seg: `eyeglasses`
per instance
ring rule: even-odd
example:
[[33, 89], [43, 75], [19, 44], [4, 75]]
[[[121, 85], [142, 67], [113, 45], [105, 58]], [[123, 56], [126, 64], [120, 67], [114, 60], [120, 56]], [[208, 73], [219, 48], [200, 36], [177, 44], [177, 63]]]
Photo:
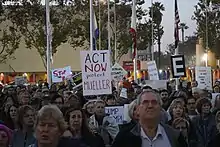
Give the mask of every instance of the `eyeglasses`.
[[152, 105], [157, 105], [158, 103], [158, 101], [156, 100], [145, 100], [141, 103], [147, 105], [151, 104]]

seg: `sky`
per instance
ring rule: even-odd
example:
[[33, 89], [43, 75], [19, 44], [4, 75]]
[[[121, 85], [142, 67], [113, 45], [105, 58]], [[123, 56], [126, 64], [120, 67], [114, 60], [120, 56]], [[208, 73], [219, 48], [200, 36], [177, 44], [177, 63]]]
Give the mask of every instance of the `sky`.
[[[154, 2], [156, 1], [160, 2], [164, 5], [165, 9], [165, 10], [163, 13], [163, 19], [162, 24], [164, 28], [164, 34], [162, 38], [162, 42], [161, 47], [162, 51], [164, 51], [167, 49], [167, 45], [173, 43], [174, 41], [174, 0], [153, 0]], [[185, 32], [185, 36], [188, 36], [193, 35], [193, 34], [196, 30], [196, 23], [195, 21], [191, 19], [193, 15], [194, 10], [195, 10], [194, 6], [197, 4], [198, 0], [177, 0], [178, 2], [178, 6], [180, 19], [181, 23], [186, 23], [189, 28]], [[151, 0], [145, 0], [145, 4], [144, 4], [143, 8], [147, 8], [151, 6]], [[180, 33], [180, 40], [181, 38], [181, 31]], [[155, 46], [155, 49], [157, 49], [157, 46]]]

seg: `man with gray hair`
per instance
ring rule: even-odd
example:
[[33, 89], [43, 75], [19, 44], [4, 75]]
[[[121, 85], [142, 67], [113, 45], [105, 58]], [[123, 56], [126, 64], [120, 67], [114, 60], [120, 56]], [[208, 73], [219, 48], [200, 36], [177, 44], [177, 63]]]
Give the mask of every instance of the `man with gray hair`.
[[143, 92], [139, 95], [137, 100], [138, 108], [139, 119], [137, 125], [132, 128], [131, 130], [121, 131], [117, 136], [112, 146], [113, 147], [167, 147], [187, 147], [187, 144], [182, 134], [179, 132], [171, 128], [171, 127], [160, 122], [161, 108], [162, 102], [159, 94], [151, 90], [148, 90]]

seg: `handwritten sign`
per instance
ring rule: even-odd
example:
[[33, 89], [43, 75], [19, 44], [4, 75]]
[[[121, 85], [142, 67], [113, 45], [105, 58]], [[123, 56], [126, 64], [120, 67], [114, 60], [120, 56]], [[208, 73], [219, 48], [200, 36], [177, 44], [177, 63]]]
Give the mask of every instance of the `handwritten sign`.
[[110, 58], [110, 54], [108, 50], [100, 50], [98, 51], [81, 51], [80, 56], [81, 54], [81, 65], [82, 75], [83, 91], [83, 96], [94, 95], [112, 94], [111, 75]]
[[105, 113], [109, 114], [109, 115], [113, 116], [116, 121], [117, 124], [123, 124], [124, 118], [124, 107], [122, 106], [116, 106], [112, 107], [105, 107]]
[[157, 69], [156, 62], [154, 61], [150, 61], [148, 62], [147, 63], [148, 71], [149, 75], [149, 79], [152, 80], [159, 80], [158, 70]]
[[127, 89], [126, 88], [122, 88], [120, 93], [120, 97], [124, 98], [128, 98], [127, 93]]
[[211, 67], [197, 67], [196, 65], [195, 70], [196, 81], [198, 82], [198, 88], [209, 90], [212, 90], [212, 80]]
[[23, 84], [27, 83], [27, 78], [22, 76], [16, 76], [15, 79], [15, 85], [25, 85]]
[[65, 80], [68, 76], [70, 76], [72, 72], [71, 73], [71, 68], [72, 67], [68, 66], [67, 67], [55, 69], [52, 70], [52, 82], [55, 83], [61, 82]]
[[117, 63], [116, 62], [112, 68], [112, 79], [116, 81], [119, 81], [123, 79], [123, 78], [127, 73], [128, 72], [124, 70], [123, 67], [122, 67]]

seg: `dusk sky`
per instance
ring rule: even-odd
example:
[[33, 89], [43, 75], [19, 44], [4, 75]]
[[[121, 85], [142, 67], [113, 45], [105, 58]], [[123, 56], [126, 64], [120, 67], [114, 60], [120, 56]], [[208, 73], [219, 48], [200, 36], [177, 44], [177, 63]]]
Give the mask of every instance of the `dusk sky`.
[[[167, 48], [167, 44], [174, 42], [173, 31], [174, 33], [174, 0], [153, 0], [156, 1], [163, 3], [163, 4], [165, 8], [162, 25], [164, 26], [164, 34], [162, 38], [162, 51], [165, 51]], [[191, 19], [194, 11], [194, 6], [197, 4], [198, 0], [178, 0], [178, 6], [180, 18], [180, 20], [182, 23], [186, 23], [189, 28], [189, 29], [185, 31], [185, 36], [188, 36], [194, 34], [192, 33], [196, 31], [196, 23], [195, 21]], [[151, 0], [145, 0], [144, 8], [147, 8], [151, 6]], [[180, 33], [180, 40], [181, 38], [181, 31]], [[155, 49], [157, 49], [157, 46], [155, 46]]]

